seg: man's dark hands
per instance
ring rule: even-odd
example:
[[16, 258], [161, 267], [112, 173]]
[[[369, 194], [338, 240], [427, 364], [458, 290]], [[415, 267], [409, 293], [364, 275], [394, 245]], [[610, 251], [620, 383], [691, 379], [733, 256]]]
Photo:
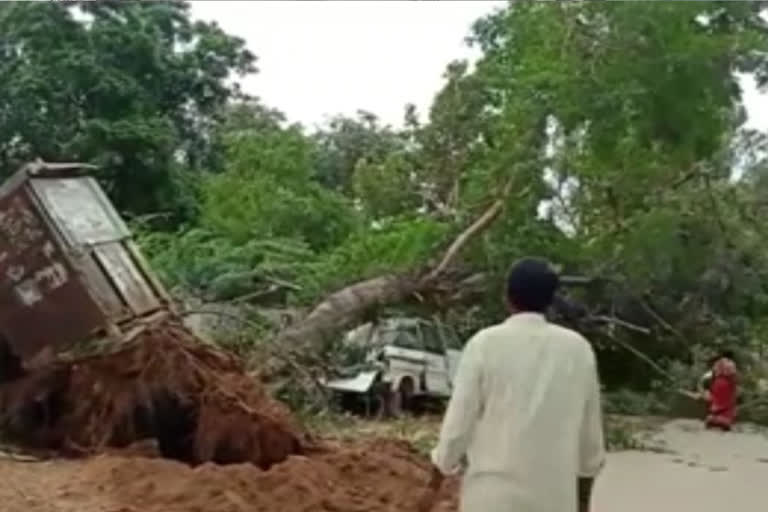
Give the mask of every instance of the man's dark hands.
[[592, 490], [594, 479], [592, 478], [578, 478], [578, 512], [589, 512], [591, 499]]
[[437, 467], [433, 465], [428, 486], [434, 490], [439, 490], [444, 480], [444, 475]]
[[440, 470], [436, 466], [432, 466], [430, 477], [426, 490], [420, 499], [417, 505], [417, 512], [429, 512], [434, 506], [441, 487], [444, 480], [444, 476]]

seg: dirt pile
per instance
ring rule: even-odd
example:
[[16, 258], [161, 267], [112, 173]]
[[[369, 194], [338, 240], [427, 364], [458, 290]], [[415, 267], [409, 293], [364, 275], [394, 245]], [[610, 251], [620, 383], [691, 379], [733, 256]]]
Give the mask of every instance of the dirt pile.
[[92, 454], [110, 446], [121, 447], [142, 439], [155, 438], [163, 456], [194, 464], [210, 461], [221, 463], [250, 462], [264, 468], [303, 451], [304, 436], [287, 408], [269, 397], [263, 387], [246, 374], [240, 362], [229, 355], [201, 343], [182, 326], [172, 323], [165, 323], [149, 328], [132, 341], [113, 352], [89, 357], [72, 362], [59, 361], [14, 380], [0, 385], [0, 419], [3, 428], [16, 442], [29, 448], [57, 450], [70, 455]]
[[[164, 459], [125, 458], [112, 455], [90, 459], [78, 475], [78, 481], [68, 482], [58, 495], [71, 499], [81, 495], [92, 500], [94, 491], [110, 500], [110, 511], [131, 512], [308, 512], [407, 512], [416, 510], [416, 505], [424, 490], [429, 473], [427, 462], [405, 443], [385, 440], [376, 440], [335, 446], [309, 456], [293, 456], [265, 471], [249, 464], [223, 466], [206, 464], [194, 468]], [[456, 511], [457, 482], [449, 482], [441, 494], [435, 512]], [[90, 490], [83, 488], [86, 481]]]
[[[361, 512], [415, 511], [429, 475], [429, 462], [404, 442], [386, 440], [346, 443], [310, 442], [285, 406], [269, 397], [265, 389], [247, 375], [239, 360], [203, 344], [178, 324], [165, 323], [144, 331], [138, 338], [112, 352], [67, 362], [59, 361], [0, 385], [0, 425], [17, 443], [29, 448], [48, 449], [72, 455], [96, 455], [84, 460], [48, 460], [29, 473], [31, 478], [3, 472], [7, 493], [0, 484], [0, 499], [8, 511], [147, 512], [306, 512], [310, 511]], [[449, 482], [435, 511], [456, 511], [456, 482]], [[39, 472], [48, 474], [45, 485], [40, 485]]]

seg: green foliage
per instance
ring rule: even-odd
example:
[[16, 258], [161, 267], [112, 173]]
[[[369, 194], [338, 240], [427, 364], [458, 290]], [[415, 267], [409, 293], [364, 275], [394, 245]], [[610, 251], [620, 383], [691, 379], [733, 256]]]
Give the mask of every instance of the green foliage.
[[[519, 3], [477, 22], [473, 40], [484, 50], [473, 79], [486, 90], [490, 148], [483, 153], [483, 162], [525, 160], [517, 140], [533, 141], [540, 153], [529, 153], [535, 173], [518, 166], [517, 184], [529, 183], [533, 198], [548, 199], [551, 207], [547, 219], [564, 231], [553, 235], [521, 207], [511, 209], [483, 242], [489, 261], [501, 261], [500, 255], [536, 251], [580, 273], [610, 278], [612, 284], [582, 295], [596, 314], [615, 315], [654, 327], [653, 339], [613, 328], [611, 336], [633, 341], [656, 360], [673, 359], [689, 364], [693, 344], [712, 346], [746, 342], [749, 325], [763, 317], [764, 245], [743, 208], [750, 200], [733, 196], [737, 186], [728, 181], [737, 150], [751, 153], [760, 138], [745, 139], [738, 129], [743, 119], [740, 91], [733, 71], [762, 72], [768, 37], [758, 6], [712, 2], [654, 4], [645, 2]], [[646, 311], [647, 305], [660, 312], [674, 333]], [[642, 367], [622, 374], [642, 375]], [[600, 340], [599, 329], [590, 334]], [[617, 361], [609, 353], [603, 360]]]
[[[768, 319], [768, 231], [763, 227], [768, 183], [764, 135], [745, 130], [743, 100], [736, 73], [753, 73], [762, 84], [768, 77], [768, 31], [759, 2], [516, 2], [476, 22], [470, 38], [483, 54], [474, 66], [458, 61], [450, 64], [424, 124], [408, 106], [402, 130], [382, 125], [371, 113], [337, 117], [313, 135], [258, 100], [242, 98], [229, 75], [254, 72], [254, 59], [239, 41], [212, 24], [193, 23], [184, 2], [92, 2], [84, 3], [11, 3], [0, 5], [0, 165], [5, 173], [25, 159], [88, 160], [105, 166], [100, 177], [121, 209], [134, 213], [172, 213], [162, 233], [139, 225], [140, 241], [167, 282], [217, 301], [246, 295], [272, 307], [312, 303], [338, 287], [381, 274], [414, 274], [434, 263], [453, 238], [501, 198], [504, 212], [463, 250], [456, 266], [462, 275], [482, 276], [491, 291], [514, 259], [530, 253], [548, 257], [569, 273], [598, 277], [590, 287], [567, 292], [596, 315], [621, 318], [651, 328], [650, 336], [617, 327], [577, 325], [596, 342], [607, 382], [619, 388], [667, 389], [671, 386], [689, 387], [703, 356], [725, 345], [738, 345], [747, 357], [765, 353]], [[499, 320], [504, 313], [494, 291], [469, 303], [423, 304], [463, 332]], [[614, 397], [616, 411], [657, 410], [669, 404], [657, 395], [645, 403], [624, 391]], [[667, 379], [655, 387], [656, 370], [625, 352], [623, 342], [639, 348], [670, 371]]]
[[[526, 254], [541, 254], [574, 273], [610, 278], [610, 285], [571, 294], [597, 314], [614, 315], [654, 328], [652, 341], [628, 331], [611, 330], [610, 335], [643, 347], [655, 359], [690, 361], [694, 344], [714, 347], [748, 337], [762, 344], [753, 327], [768, 317], [764, 239], [759, 223], [748, 222], [760, 212], [758, 189], [762, 184], [758, 137], [740, 132], [743, 114], [734, 70], [762, 72], [768, 37], [753, 5], [712, 3], [528, 3], [516, 3], [476, 23], [471, 40], [484, 52], [474, 69], [459, 61], [448, 66], [445, 86], [436, 96], [426, 124], [419, 124], [412, 108], [406, 112], [406, 128], [396, 131], [379, 125], [375, 117], [363, 112], [356, 118], [339, 117], [312, 137], [257, 102], [232, 106], [214, 139], [222, 150], [224, 172], [210, 176], [203, 182], [200, 226], [222, 251], [252, 250], [249, 240], [295, 240], [309, 247], [300, 268], [279, 275], [300, 286], [281, 300], [309, 303], [336, 288], [373, 275], [421, 269], [496, 198], [508, 193], [503, 215], [464, 251], [463, 263], [500, 281], [510, 262]], [[599, 329], [590, 330], [605, 361], [621, 365], [608, 374], [637, 376], [632, 385], [652, 379], [641, 363], [623, 366], [627, 356]], [[455, 304], [455, 321], [471, 317], [473, 325], [495, 321], [503, 312], [491, 293], [481, 312]], [[748, 180], [738, 184], [729, 183], [730, 165], [750, 153]], [[223, 275], [245, 276], [254, 260], [237, 255], [237, 268], [216, 270]], [[647, 312], [656, 310], [671, 330]], [[226, 255], [217, 254], [208, 260], [232, 261]]]
[[234, 135], [228, 143], [226, 172], [208, 177], [203, 187], [202, 223], [238, 243], [249, 240], [287, 237], [301, 239], [317, 250], [332, 246], [343, 240], [354, 224], [354, 214], [350, 203], [342, 196], [312, 181], [311, 143], [296, 126], [285, 129], [267, 130], [256, 133], [242, 133]]
[[373, 228], [354, 233], [343, 243], [320, 257], [314, 266], [308, 289], [310, 293], [308, 297], [316, 299], [329, 290], [333, 290], [356, 281], [377, 275], [411, 271], [423, 265], [434, 252], [446, 234], [447, 227], [428, 218], [394, 219], [381, 221]]
[[186, 178], [178, 179], [178, 174], [202, 167], [209, 155], [209, 132], [224, 104], [239, 93], [227, 80], [232, 73], [252, 73], [255, 58], [244, 48], [243, 40], [227, 35], [217, 25], [191, 21], [187, 4], [179, 1], [151, 2], [108, 2], [3, 3], [0, 7], [0, 168], [6, 176], [24, 161], [38, 157], [52, 161], [88, 161], [104, 167], [99, 176], [120, 208], [135, 213], [166, 211], [189, 214], [194, 208], [191, 199], [182, 197], [188, 185]]
[[415, 171], [415, 166], [410, 160], [411, 156], [406, 152], [400, 151], [389, 154], [382, 161], [361, 161], [357, 164], [353, 177], [353, 189], [356, 197], [360, 198], [364, 211], [373, 219], [392, 217], [407, 212], [415, 213], [422, 203], [422, 196], [418, 193], [420, 185], [413, 178]]
[[153, 266], [168, 284], [201, 292], [203, 296], [211, 300], [224, 300], [240, 296], [259, 288], [268, 288], [271, 283], [294, 282], [310, 269], [308, 264], [315, 256], [309, 247], [297, 240], [285, 239], [252, 240], [242, 243], [200, 228], [194, 228], [176, 233], [150, 232], [139, 231], [139, 242], [151, 261]]
[[316, 133], [312, 138], [316, 148], [316, 161], [314, 167], [314, 177], [323, 185], [335, 190], [350, 193], [352, 178], [359, 165], [379, 161], [385, 158], [392, 152], [402, 148], [405, 142], [400, 134], [388, 127], [381, 127], [375, 115], [365, 111], [359, 111], [356, 117], [337, 116], [331, 119], [327, 126]]
[[[603, 408], [606, 413], [611, 414], [637, 416], [654, 416], [665, 415], [670, 412], [668, 404], [663, 402], [656, 394], [645, 392], [639, 392], [629, 389], [623, 388], [603, 394]], [[669, 396], [664, 397], [668, 400]]]
[[381, 223], [374, 233], [364, 230], [352, 234], [336, 247], [319, 253], [298, 238], [255, 238], [244, 241], [203, 228], [194, 228], [175, 233], [153, 232], [139, 229], [139, 242], [162, 277], [170, 284], [201, 292], [208, 300], [227, 300], [274, 284], [286, 286], [290, 293], [283, 296], [304, 303], [315, 302], [327, 292], [358, 280], [384, 273], [407, 271], [424, 263], [443, 239], [447, 227], [427, 219], [393, 220]]

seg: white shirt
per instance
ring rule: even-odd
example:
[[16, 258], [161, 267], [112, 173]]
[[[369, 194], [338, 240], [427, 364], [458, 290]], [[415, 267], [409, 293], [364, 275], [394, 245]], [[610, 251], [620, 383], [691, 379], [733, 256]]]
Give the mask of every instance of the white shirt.
[[480, 331], [466, 345], [457, 372], [452, 395], [443, 423], [438, 444], [432, 454], [433, 463], [445, 474], [455, 472], [466, 455], [468, 464], [462, 488], [461, 512], [577, 512], [577, 477], [596, 477], [604, 463], [605, 455], [598, 379], [594, 352], [586, 340], [576, 332], [548, 323], [542, 314], [520, 313], [512, 316], [502, 324]]

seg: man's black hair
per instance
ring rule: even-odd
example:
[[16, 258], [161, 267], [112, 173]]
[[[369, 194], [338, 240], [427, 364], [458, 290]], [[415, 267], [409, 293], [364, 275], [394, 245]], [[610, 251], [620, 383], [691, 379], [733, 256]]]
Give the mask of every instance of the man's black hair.
[[507, 281], [507, 298], [514, 307], [520, 311], [544, 313], [553, 302], [556, 290], [559, 286], [559, 278], [557, 274], [547, 261], [534, 258], [525, 258], [515, 263], [509, 273]]

